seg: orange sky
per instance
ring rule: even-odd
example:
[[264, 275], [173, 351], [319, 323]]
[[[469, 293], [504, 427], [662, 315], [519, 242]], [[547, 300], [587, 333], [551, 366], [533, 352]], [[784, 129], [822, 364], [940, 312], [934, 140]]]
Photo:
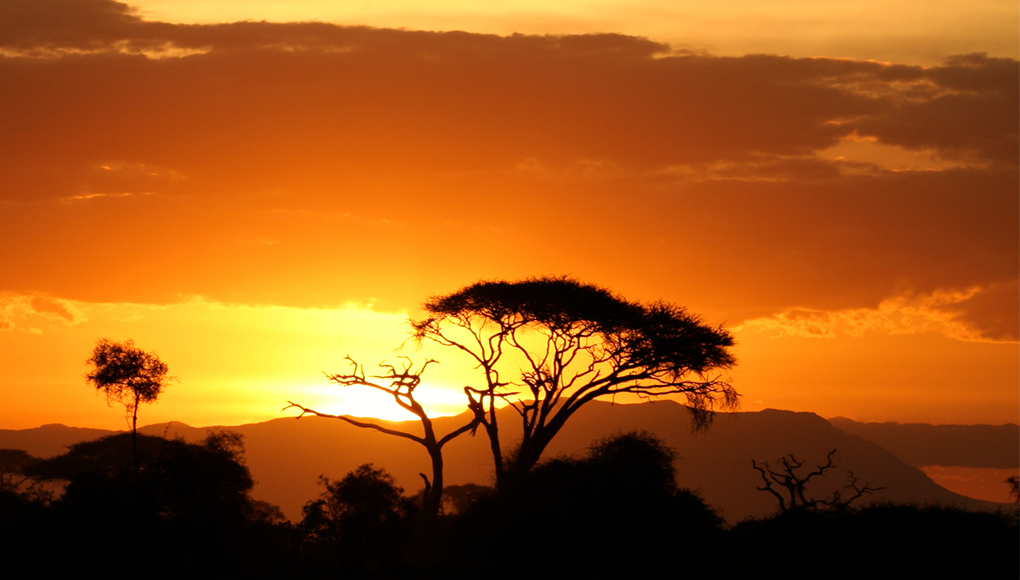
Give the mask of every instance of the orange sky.
[[[125, 420], [83, 384], [84, 362], [97, 338], [130, 339], [161, 356], [179, 379], [156, 405], [141, 410], [142, 423], [173, 419], [196, 425], [240, 423], [278, 417], [288, 398], [338, 412], [377, 413], [386, 406], [329, 390], [320, 371], [341, 371], [345, 353], [371, 364], [389, 358], [407, 334], [402, 323], [429, 294], [450, 292], [479, 279], [565, 274], [610, 287], [629, 299], [672, 301], [735, 331], [739, 363], [732, 375], [746, 411], [774, 407], [871, 420], [1014, 423], [1020, 413], [1020, 199], [1018, 169], [1020, 7], [1014, 2], [905, 3], [836, 9], [790, 0], [765, 8], [749, 2], [715, 2], [682, 11], [666, 3], [577, 2], [551, 11], [538, 2], [479, 9], [472, 3], [347, 3], [344, 15], [327, 2], [253, 3], [144, 2], [139, 12], [109, 0], [0, 1], [0, 365], [0, 428], [24, 428], [50, 422], [120, 428]], [[460, 387], [474, 380], [470, 367], [452, 352], [404, 353], [441, 359], [426, 377], [435, 412], [456, 412]]]

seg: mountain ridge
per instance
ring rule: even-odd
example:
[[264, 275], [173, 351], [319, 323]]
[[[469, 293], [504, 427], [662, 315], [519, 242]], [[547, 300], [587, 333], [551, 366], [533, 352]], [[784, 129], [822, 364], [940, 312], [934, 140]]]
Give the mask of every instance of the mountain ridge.
[[935, 465], [983, 468], [1020, 468], [1020, 428], [1017, 424], [989, 425], [985, 424], [973, 425], [935, 425], [923, 423], [874, 422], [861, 422], [843, 417], [828, 418], [830, 423], [847, 433], [858, 435], [881, 445], [905, 462], [916, 467]]
[[[942, 488], [921, 472], [875, 442], [845, 432], [815, 413], [769, 409], [755, 412], [718, 413], [708, 431], [692, 432], [689, 413], [684, 406], [669, 400], [630, 405], [596, 402], [582, 408], [555, 438], [543, 458], [576, 454], [598, 440], [619, 433], [637, 430], [652, 432], [677, 451], [677, 479], [682, 486], [697, 490], [731, 522], [768, 515], [778, 507], [771, 495], [756, 490], [762, 481], [751, 465], [751, 460], [773, 462], [790, 453], [810, 466], [824, 463], [827, 453], [836, 448], [836, 467], [811, 484], [810, 493], [819, 498], [843, 486], [850, 471], [863, 483], [888, 488], [866, 500], [953, 504], [970, 509], [994, 509], [997, 504], [969, 498]], [[326, 418], [307, 417], [286, 417], [235, 426], [194, 427], [176, 422], [144, 426], [140, 432], [198, 440], [211, 430], [228, 429], [244, 435], [247, 462], [257, 483], [252, 495], [280, 506], [288, 518], [299, 519], [303, 504], [319, 495], [318, 475], [337, 479], [366, 462], [386, 469], [408, 493], [421, 488], [420, 473], [429, 473], [427, 453], [413, 442]], [[449, 443], [445, 449], [446, 484], [492, 484], [491, 459], [486, 438], [480, 431], [476, 436], [465, 435]], [[51, 425], [27, 430], [0, 430], [0, 448], [21, 448], [38, 457], [61, 453], [58, 447], [116, 432]], [[499, 411], [504, 445], [520, 436], [519, 419], [511, 408]], [[437, 433], [447, 433], [467, 421], [467, 415], [435, 418]], [[376, 421], [391, 427], [419, 432], [422, 426], [416, 422]]]

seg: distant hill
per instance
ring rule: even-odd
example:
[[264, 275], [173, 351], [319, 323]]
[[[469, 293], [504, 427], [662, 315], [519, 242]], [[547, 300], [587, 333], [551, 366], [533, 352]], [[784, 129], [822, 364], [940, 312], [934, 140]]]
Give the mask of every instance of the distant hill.
[[36, 457], [46, 458], [61, 454], [71, 445], [82, 441], [93, 440], [117, 432], [108, 430], [71, 427], [60, 424], [48, 424], [37, 428], [18, 430], [0, 429], [0, 448], [13, 449], [21, 449]]
[[830, 423], [848, 434], [857, 435], [881, 445], [906, 463], [918, 467], [933, 465], [1007, 469], [1020, 467], [1020, 426], [1014, 424], [996, 425], [944, 425], [859, 422], [843, 417], [829, 418]]
[[[677, 472], [681, 485], [701, 491], [705, 500], [732, 522], [752, 516], [766, 516], [777, 509], [775, 499], [755, 489], [761, 482], [759, 474], [751, 468], [751, 459], [772, 461], [791, 453], [813, 465], [823, 461], [830, 450], [837, 449], [836, 466], [811, 492], [817, 497], [845, 484], [848, 469], [867, 484], [889, 488], [873, 496], [874, 500], [907, 501], [954, 504], [971, 509], [993, 509], [995, 504], [960, 496], [937, 485], [923, 473], [872, 441], [846, 433], [815, 414], [772, 410], [758, 412], [718, 414], [709, 431], [692, 434], [689, 414], [684, 407], [669, 400], [638, 405], [589, 404], [575, 415], [553, 442], [546, 456], [577, 453], [596, 440], [620, 432], [642, 429], [656, 434], [678, 451]], [[318, 495], [317, 476], [340, 478], [361, 464], [370, 462], [387, 469], [408, 493], [423, 487], [418, 472], [429, 472], [427, 456], [421, 447], [407, 440], [357, 428], [340, 421], [314, 417], [282, 418], [262, 423], [225, 427], [244, 435], [248, 463], [257, 482], [253, 495], [280, 506], [289, 518], [299, 519], [302, 505]], [[446, 446], [447, 484], [491, 483], [491, 460], [483, 432], [474, 437], [465, 435]], [[52, 425], [23, 431], [0, 431], [0, 448], [20, 448], [38, 456], [56, 455], [58, 442], [66, 444], [111, 433], [99, 430], [82, 430]], [[144, 433], [201, 439], [210, 428], [195, 428], [179, 423], [146, 426]], [[505, 442], [511, 442], [520, 433], [517, 414], [504, 408], [499, 419]], [[438, 432], [445, 433], [464, 423], [465, 417], [448, 417], [435, 420]], [[395, 428], [419, 430], [418, 423], [379, 422]]]

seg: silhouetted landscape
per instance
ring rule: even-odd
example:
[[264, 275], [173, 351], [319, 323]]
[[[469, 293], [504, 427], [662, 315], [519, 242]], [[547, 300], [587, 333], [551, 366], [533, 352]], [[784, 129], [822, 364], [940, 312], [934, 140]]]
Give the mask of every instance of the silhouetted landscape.
[[[330, 414], [289, 400], [280, 412], [291, 417], [235, 427], [196, 428], [175, 422], [138, 429], [139, 406], [156, 401], [174, 379], [159, 356], [127, 342], [99, 339], [86, 363], [85, 383], [124, 409], [131, 431], [113, 434], [58, 425], [0, 433], [0, 508], [7, 545], [36, 560], [47, 575], [109, 568], [94, 557], [115, 537], [121, 564], [129, 571], [159, 561], [158, 574], [260, 577], [516, 577], [537, 572], [553, 575], [652, 575], [677, 566], [694, 573], [761, 574], [760, 563], [791, 550], [799, 565], [815, 568], [842, 562], [830, 576], [849, 578], [917, 573], [1011, 575], [1020, 571], [1017, 476], [1005, 481], [1017, 503], [994, 504], [947, 491], [905, 460], [950, 463], [969, 456], [978, 465], [1017, 467], [1019, 426], [876, 426], [838, 419], [854, 436], [812, 413], [771, 410], [737, 414], [737, 390], [717, 373], [734, 365], [732, 334], [672, 304], [630, 302], [606, 289], [565, 277], [539, 277], [516, 281], [482, 281], [424, 302], [425, 316], [409, 321], [411, 337], [469, 353], [482, 377], [463, 389], [466, 411], [453, 417], [430, 418], [416, 392], [432, 358], [417, 366], [407, 356], [371, 371], [348, 356], [348, 370], [325, 376], [335, 385], [381, 391], [418, 420], [397, 422]], [[626, 395], [658, 401], [626, 405], [598, 400]], [[898, 451], [899, 458], [868, 437], [878, 438]]]
[[[953, 456], [939, 455], [944, 441], [934, 439], [926, 456], [941, 458], [941, 462], [908, 464], [875, 442], [849, 434], [814, 414], [771, 410], [753, 413], [719, 413], [707, 434], [691, 433], [688, 412], [677, 403], [662, 401], [640, 405], [615, 405], [597, 401], [580, 413], [549, 449], [549, 457], [581, 453], [591, 442], [615, 433], [644, 429], [659, 436], [679, 454], [675, 461], [679, 485], [698, 490], [731, 524], [749, 517], [763, 517], [776, 509], [775, 501], [765, 494], [747, 492], [760, 483], [750, 460], [771, 460], [790, 453], [809, 461], [823, 462], [827, 451], [837, 449], [837, 469], [817, 490], [826, 493], [843, 485], [848, 469], [863, 479], [888, 488], [868, 501], [912, 501], [950, 504], [977, 510], [994, 510], [998, 504], [964, 497], [937, 486], [916, 467], [929, 464], [954, 465]], [[399, 485], [409, 492], [421, 488], [419, 473], [428, 469], [427, 457], [413, 443], [366, 431], [334, 420], [306, 417], [299, 420], [284, 418], [258, 424], [196, 428], [181, 423], [150, 425], [139, 430], [151, 436], [180, 437], [190, 442], [200, 442], [211, 430], [228, 429], [244, 436], [247, 463], [255, 477], [254, 496], [277, 505], [292, 521], [300, 518], [302, 505], [318, 493], [316, 478], [321, 474], [336, 478], [368, 462], [385, 467]], [[0, 430], [0, 448], [21, 448], [38, 457], [50, 457], [65, 451], [68, 445], [112, 434], [108, 431], [52, 425], [21, 431]], [[490, 486], [493, 482], [484, 439], [466, 436], [453, 441], [447, 450], [446, 478], [453, 485], [473, 483]], [[1020, 453], [1013, 453], [1020, 439], [1020, 426], [1003, 426], [970, 426], [970, 430], [994, 433], [997, 437], [955, 440], [957, 451], [998, 456], [1001, 467], [1020, 468]], [[463, 416], [435, 419], [438, 430], [463, 422]], [[503, 409], [510, 430], [512, 409]], [[926, 426], [936, 432], [944, 426]], [[1003, 483], [1003, 500], [1008, 491]]]
[[470, 3], [454, 0], [358, 2], [226, 0], [0, 0], [0, 428], [0, 545], [11, 577], [465, 579], [514, 578], [1020, 578], [1020, 3], [986, 0], [876, 2], [589, 0]]
[[[447, 449], [447, 487], [438, 528], [428, 543], [421, 535], [421, 471], [427, 470], [427, 456], [417, 445], [334, 420], [307, 416], [231, 427], [194, 428], [177, 422], [140, 428], [151, 471], [138, 491], [132, 488], [130, 443], [123, 434], [53, 425], [27, 430], [0, 430], [0, 448], [25, 450], [20, 460], [4, 457], [4, 535], [19, 552], [41, 555], [59, 545], [82, 558], [65, 569], [78, 569], [114, 530], [135, 527], [152, 539], [135, 548], [138, 561], [174, 556], [167, 574], [211, 570], [261, 577], [302, 577], [332, 571], [360, 577], [423, 575], [470, 577], [479, 566], [495, 576], [520, 574], [537, 566], [559, 571], [656, 570], [685, 558], [684, 570], [770, 574], [755, 567], [794, 545], [802, 565], [825, 566], [841, 561], [837, 577], [879, 576], [921, 571], [983, 572], [1006, 578], [1018, 570], [1016, 505], [979, 501], [947, 491], [873, 441], [843, 431], [815, 414], [780, 411], [717, 414], [707, 432], [691, 432], [689, 411], [675, 402], [663, 401], [638, 405], [589, 404], [564, 430], [531, 476], [519, 487], [496, 493], [482, 435], [458, 437]], [[842, 509], [781, 510], [750, 463], [793, 455], [813, 470], [833, 448], [835, 467], [810, 482], [806, 493], [817, 500], [845, 487], [848, 473], [879, 490]], [[944, 429], [938, 426], [903, 427], [957, 433], [954, 452], [968, 455], [978, 445], [1003, 466], [1017, 440], [1017, 425]], [[592, 456], [615, 435], [623, 442], [621, 456], [598, 464]], [[556, 547], [525, 558], [505, 554], [516, 544]], [[922, 457], [949, 459], [936, 438]], [[435, 419], [438, 430], [463, 422], [463, 416]], [[18, 482], [20, 473], [42, 482], [40, 491]], [[66, 487], [63, 495], [45, 502], [41, 493]], [[618, 437], [628, 433], [653, 433], [637, 440]], [[635, 550], [645, 554], [637, 564], [629, 554]], [[318, 478], [328, 477], [330, 495]], [[645, 530], [633, 537], [619, 530]], [[511, 408], [501, 410], [510, 426]], [[47, 561], [56, 570], [65, 564]]]

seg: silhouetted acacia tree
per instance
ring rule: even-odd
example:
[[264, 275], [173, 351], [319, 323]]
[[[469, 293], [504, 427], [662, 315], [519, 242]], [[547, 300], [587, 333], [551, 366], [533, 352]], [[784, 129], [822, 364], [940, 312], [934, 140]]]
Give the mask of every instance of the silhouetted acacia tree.
[[[716, 407], [735, 408], [738, 395], [729, 382], [709, 372], [730, 367], [735, 361], [728, 349], [734, 344], [731, 335], [720, 327], [710, 327], [678, 306], [662, 302], [640, 304], [624, 300], [603, 288], [560, 276], [513, 281], [482, 281], [448, 295], [432, 297], [423, 304], [428, 316], [412, 322], [413, 338], [459, 349], [471, 357], [482, 372], [484, 383], [479, 387], [466, 387], [469, 408], [488, 435], [498, 486], [525, 474], [536, 464], [545, 448], [574, 412], [596, 398], [627, 394], [649, 397], [684, 395], [698, 428], [707, 426]], [[495, 409], [504, 401], [512, 405], [522, 417], [523, 436], [515, 450], [504, 456]]]
[[444, 485], [442, 448], [450, 441], [467, 431], [476, 428], [477, 418], [441, 437], [436, 434], [432, 421], [424, 408], [415, 398], [414, 392], [421, 382], [421, 376], [428, 365], [437, 361], [427, 360], [417, 372], [409, 362], [399, 369], [392, 365], [380, 364], [385, 373], [376, 375], [367, 375], [363, 366], [346, 356], [354, 370], [347, 374], [326, 374], [329, 380], [341, 386], [362, 386], [371, 388], [390, 394], [398, 406], [418, 417], [423, 429], [423, 434], [419, 435], [360, 420], [348, 416], [326, 414], [290, 401], [285, 410], [292, 407], [301, 410], [299, 418], [305, 414], [338, 419], [358, 427], [372, 429], [387, 434], [415, 441], [425, 447], [431, 459], [432, 475], [431, 482], [425, 474], [420, 474], [425, 483], [423, 502], [423, 518], [427, 536], [431, 534], [440, 510]]
[[828, 498], [820, 499], [809, 498], [806, 493], [806, 486], [815, 477], [824, 476], [826, 471], [835, 467], [833, 458], [837, 450], [834, 449], [827, 454], [827, 462], [806, 473], [800, 470], [807, 462], [796, 459], [792, 454], [780, 458], [775, 469], [766, 460], [760, 464], [752, 459], [752, 465], [761, 475], [764, 485], [755, 489], [770, 493], [778, 500], [781, 512], [798, 511], [838, 511], [848, 509], [852, 503], [865, 495], [869, 495], [886, 488], [859, 484], [859, 479], [849, 472], [849, 481], [844, 488], [850, 492], [846, 497], [837, 489]]
[[85, 376], [86, 382], [106, 395], [108, 404], [115, 402], [122, 404], [130, 421], [136, 477], [139, 470], [139, 464], [137, 444], [137, 419], [139, 404], [155, 402], [166, 387], [175, 378], [168, 375], [168, 367], [155, 353], [147, 352], [135, 347], [133, 340], [128, 340], [122, 343], [115, 342], [108, 339], [100, 339], [86, 363], [89, 369]]

